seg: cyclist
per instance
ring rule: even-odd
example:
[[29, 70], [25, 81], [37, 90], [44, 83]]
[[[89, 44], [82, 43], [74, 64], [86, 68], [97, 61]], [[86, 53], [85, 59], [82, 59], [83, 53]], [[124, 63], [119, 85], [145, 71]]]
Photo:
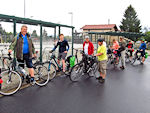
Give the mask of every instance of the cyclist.
[[98, 45], [99, 45], [96, 56], [98, 57], [99, 64], [98, 62], [99, 66], [100, 77], [96, 78], [101, 82], [99, 83], [104, 83], [105, 81], [106, 74], [107, 60], [107, 51], [106, 46], [103, 45], [103, 40], [102, 39], [98, 39]]
[[114, 38], [113, 41], [112, 49], [117, 50], [118, 50], [120, 46], [119, 45], [118, 40], [117, 42]]
[[133, 46], [133, 44], [130, 40], [129, 43], [127, 45], [128, 52], [130, 53], [130, 60], [132, 60], [133, 52], [134, 51]]
[[94, 53], [94, 47], [92, 42], [90, 42], [89, 37], [90, 36], [85, 36], [85, 40], [83, 44], [83, 50], [85, 54], [89, 55], [93, 55]]
[[[58, 46], [59, 46], [59, 47], [58, 61], [57, 61], [59, 65], [60, 63], [61, 58], [62, 60], [63, 68], [63, 72], [65, 72], [65, 59], [67, 55], [67, 53], [69, 50], [69, 46], [68, 41], [64, 39], [64, 35], [62, 34], [60, 34], [59, 37], [60, 40], [58, 41], [56, 45], [51, 52], [55, 51]], [[67, 48], [66, 49], [66, 47], [67, 47]]]
[[140, 44], [139, 50], [137, 50], [136, 54], [139, 53], [141, 53], [142, 59], [141, 65], [142, 64], [143, 64], [145, 60], [145, 54], [146, 46], [145, 39], [142, 39], [141, 42], [141, 46]]
[[113, 44], [111, 48], [112, 49], [115, 56], [116, 58], [117, 56], [117, 65], [119, 62], [119, 56], [121, 56], [119, 51], [118, 50], [120, 46], [119, 45], [118, 40], [117, 42], [114, 38], [113, 40]]
[[[33, 44], [30, 36], [27, 32], [27, 26], [25, 25], [24, 24], [21, 28], [21, 32], [17, 35], [14, 37], [13, 41], [9, 47], [9, 48], [8, 52], [10, 53], [14, 50], [16, 54], [15, 55], [17, 59], [18, 62], [24, 63], [25, 60], [27, 66], [29, 70], [29, 73], [31, 77], [31, 79], [30, 79], [33, 84], [34, 80], [34, 71], [32, 63], [32, 56], [33, 54], [35, 58], [36, 57], [34, 45]], [[24, 68], [24, 65], [21, 64], [20, 66]]]
[[120, 41], [120, 46], [119, 51], [121, 54], [121, 62], [122, 66], [119, 68], [124, 69], [125, 69], [125, 56], [126, 46], [126, 42], [125, 41], [121, 36]]

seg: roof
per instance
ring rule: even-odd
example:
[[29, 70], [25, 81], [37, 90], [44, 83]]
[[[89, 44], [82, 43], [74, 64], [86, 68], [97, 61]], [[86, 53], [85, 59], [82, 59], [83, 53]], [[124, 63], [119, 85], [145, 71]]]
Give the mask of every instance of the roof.
[[89, 34], [94, 34], [105, 35], [118, 36], [122, 36], [130, 38], [130, 37], [134, 37], [139, 38], [137, 37], [145, 36], [145, 34], [141, 33], [127, 32], [122, 32], [118, 31], [116, 32], [86, 32]]
[[88, 30], [93, 30], [106, 29], [110, 29], [114, 28], [118, 30], [116, 24], [106, 24], [104, 25], [86, 25], [81, 28], [81, 29]]
[[75, 27], [71, 26], [60, 24], [49, 22], [42, 21], [40, 20], [36, 20], [28, 18], [25, 18], [13, 16], [8, 15], [0, 14], [0, 21], [8, 22], [12, 22], [16, 21], [16, 23], [24, 24], [37, 25], [41, 25], [47, 27], [54, 27], [58, 26], [63, 27], [73, 28]]

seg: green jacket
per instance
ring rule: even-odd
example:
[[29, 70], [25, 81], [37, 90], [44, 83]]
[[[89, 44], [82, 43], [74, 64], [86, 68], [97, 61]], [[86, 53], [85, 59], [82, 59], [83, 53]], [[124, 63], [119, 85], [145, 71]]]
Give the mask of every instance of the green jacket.
[[[18, 60], [19, 59], [23, 60], [23, 39], [21, 35], [21, 33], [19, 33], [19, 34], [15, 36], [10, 46], [9, 47], [10, 50], [14, 50], [15, 56]], [[29, 46], [29, 53], [31, 59], [32, 57], [32, 53], [35, 54], [35, 49], [29, 34], [27, 32], [27, 38]]]

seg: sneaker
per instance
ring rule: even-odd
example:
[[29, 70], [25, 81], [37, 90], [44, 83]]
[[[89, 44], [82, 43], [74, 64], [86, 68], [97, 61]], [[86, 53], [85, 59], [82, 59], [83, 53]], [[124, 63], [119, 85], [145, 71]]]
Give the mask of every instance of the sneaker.
[[141, 62], [141, 66], [142, 65], [145, 63]]
[[126, 68], [123, 66], [119, 67], [124, 70]]
[[101, 80], [102, 79], [101, 75], [100, 77], [96, 78], [97, 80]]
[[35, 80], [34, 77], [32, 77], [30, 78], [30, 82], [33, 86], [35, 84]]
[[98, 81], [103, 84], [105, 82], [105, 78], [104, 80], [103, 78]]
[[60, 70], [56, 70], [57, 73], [61, 71]]

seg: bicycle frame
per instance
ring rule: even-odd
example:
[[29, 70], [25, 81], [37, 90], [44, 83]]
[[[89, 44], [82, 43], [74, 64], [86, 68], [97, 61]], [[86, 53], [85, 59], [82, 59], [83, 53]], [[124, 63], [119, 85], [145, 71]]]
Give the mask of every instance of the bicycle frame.
[[52, 53], [49, 63], [48, 70], [49, 72], [50, 70], [51, 67], [50, 67], [53, 59], [56, 64], [58, 68], [58, 70], [62, 71], [60, 70], [62, 70], [62, 66], [59, 65], [56, 60], [56, 56]]

